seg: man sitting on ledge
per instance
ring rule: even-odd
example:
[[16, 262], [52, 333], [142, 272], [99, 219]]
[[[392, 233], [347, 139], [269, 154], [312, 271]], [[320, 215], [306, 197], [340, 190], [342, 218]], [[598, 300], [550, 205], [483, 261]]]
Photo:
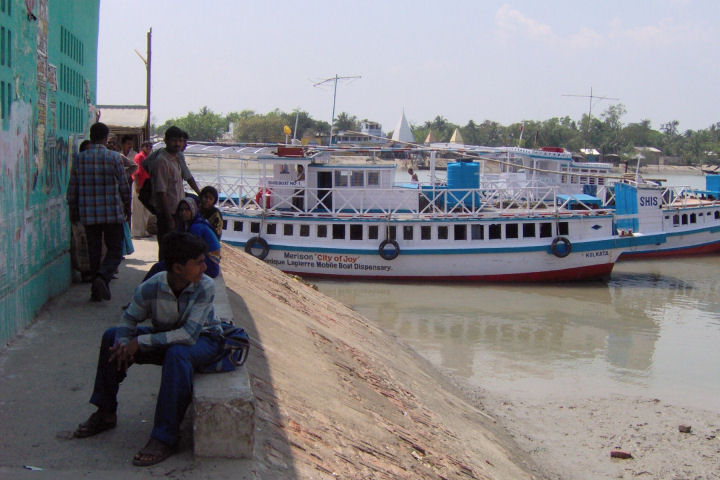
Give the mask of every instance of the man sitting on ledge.
[[[124, 325], [106, 330], [102, 338], [93, 393], [89, 402], [99, 408], [73, 434], [79, 438], [88, 437], [115, 427], [118, 389], [126, 374], [127, 368], [134, 363], [162, 365], [162, 377], [155, 412], [154, 424], [149, 442], [134, 456], [133, 465], [147, 466], [159, 463], [175, 452], [178, 441], [180, 423], [192, 398], [193, 372], [213, 361], [220, 347], [217, 336], [206, 334], [219, 331], [219, 321], [214, 312], [214, 281], [204, 274], [207, 247], [200, 237], [187, 233], [171, 232], [163, 239], [167, 271], [156, 275], [139, 285], [122, 317]], [[151, 326], [137, 326], [146, 319], [151, 319]]]

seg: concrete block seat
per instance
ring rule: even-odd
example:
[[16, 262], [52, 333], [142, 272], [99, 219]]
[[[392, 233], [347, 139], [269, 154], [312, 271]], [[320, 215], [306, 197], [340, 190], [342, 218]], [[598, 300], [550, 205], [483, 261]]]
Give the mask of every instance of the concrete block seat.
[[[247, 369], [243, 366], [235, 371], [223, 373], [195, 374], [194, 379], [193, 404], [193, 432], [194, 454], [202, 457], [253, 458], [255, 403]], [[222, 319], [229, 319], [233, 317], [227, 297], [224, 282], [221, 275], [216, 278], [216, 293], [215, 304], [216, 312]]]

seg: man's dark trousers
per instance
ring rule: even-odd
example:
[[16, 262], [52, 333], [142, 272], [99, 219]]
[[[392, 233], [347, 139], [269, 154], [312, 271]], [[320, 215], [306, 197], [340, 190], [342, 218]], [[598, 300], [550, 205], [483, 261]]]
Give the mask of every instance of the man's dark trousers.
[[[119, 223], [107, 224], [85, 225], [88, 248], [88, 253], [90, 264], [90, 269], [93, 274], [101, 277], [108, 286], [122, 259], [122, 250], [124, 238], [123, 224]], [[102, 258], [102, 244], [104, 238], [106, 253], [104, 258]]]

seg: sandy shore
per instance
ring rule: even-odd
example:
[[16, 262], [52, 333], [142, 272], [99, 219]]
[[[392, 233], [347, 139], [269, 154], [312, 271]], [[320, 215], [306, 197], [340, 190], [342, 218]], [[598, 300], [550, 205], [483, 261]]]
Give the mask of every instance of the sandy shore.
[[[495, 418], [500, 426], [510, 433], [524, 453], [529, 454], [546, 478], [556, 480], [591, 479], [595, 480], [628, 479], [678, 480], [683, 479], [703, 480], [720, 478], [720, 402], [709, 410], [671, 405], [659, 399], [622, 396], [585, 397], [580, 393], [559, 392], [550, 398], [541, 398], [532, 392], [510, 398], [506, 395], [464, 386], [463, 390], [472, 403]], [[629, 453], [633, 458], [625, 459], [611, 458], [610, 454], [614, 449]], [[680, 425], [691, 426], [691, 433], [680, 433]]]

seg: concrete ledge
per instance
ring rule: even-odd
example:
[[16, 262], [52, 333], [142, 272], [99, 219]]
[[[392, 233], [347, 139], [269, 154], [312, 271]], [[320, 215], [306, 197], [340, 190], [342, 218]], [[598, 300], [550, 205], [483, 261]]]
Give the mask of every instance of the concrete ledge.
[[[244, 366], [235, 371], [222, 373], [195, 374], [194, 379], [193, 404], [193, 425], [194, 455], [203, 457], [253, 458], [254, 432], [254, 416], [255, 410], [254, 397], [246, 368]], [[222, 320], [230, 320], [234, 317], [227, 296], [224, 280], [220, 274], [215, 280], [216, 285], [215, 300], [215, 312]]]
[[194, 455], [204, 457], [253, 458], [254, 430], [254, 416], [255, 412], [254, 397], [245, 366], [233, 372], [195, 375], [193, 404], [194, 414], [193, 425]]

